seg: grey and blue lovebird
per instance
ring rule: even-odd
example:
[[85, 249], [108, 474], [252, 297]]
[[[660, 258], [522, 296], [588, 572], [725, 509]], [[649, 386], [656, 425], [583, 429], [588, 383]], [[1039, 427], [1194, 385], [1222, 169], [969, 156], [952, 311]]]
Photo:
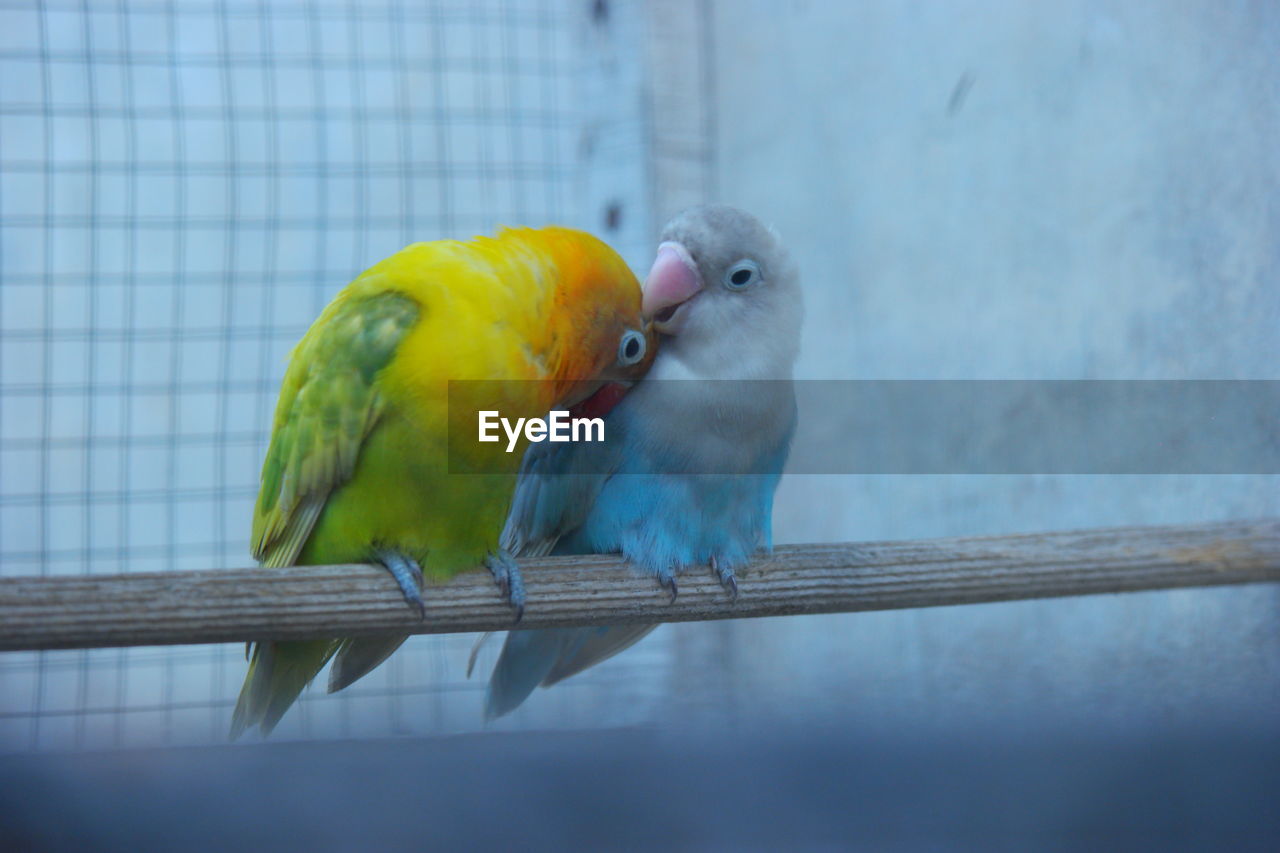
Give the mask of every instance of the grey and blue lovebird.
[[[684, 211], [666, 226], [643, 291], [643, 310], [663, 337], [649, 373], [607, 414], [607, 444], [537, 444], [528, 450], [504, 534], [504, 544], [516, 555], [619, 553], [638, 570], [653, 576], [675, 597], [679, 573], [697, 567], [714, 572], [729, 593], [737, 596], [735, 572], [757, 551], [770, 549], [773, 497], [790, 449], [797, 416], [792, 374], [798, 351], [803, 309], [797, 271], [775, 233], [751, 215], [728, 205], [708, 205]], [[486, 717], [493, 718], [514, 711], [538, 685], [549, 686], [625, 650], [655, 628], [656, 624], [581, 628], [509, 631], [486, 692]]]

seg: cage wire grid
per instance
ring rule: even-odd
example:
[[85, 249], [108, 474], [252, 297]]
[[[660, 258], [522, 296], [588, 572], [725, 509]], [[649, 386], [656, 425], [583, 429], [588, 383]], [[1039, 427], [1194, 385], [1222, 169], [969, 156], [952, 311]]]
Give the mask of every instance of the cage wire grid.
[[[334, 292], [365, 267], [412, 241], [490, 232], [497, 224], [581, 223], [574, 200], [577, 105], [573, 94], [575, 9], [557, 0], [470, 2], [51, 2], [0, 2], [0, 573], [45, 575], [195, 569], [249, 564], [246, 532], [285, 356]], [[0, 654], [0, 751], [222, 742], [245, 666], [242, 647], [225, 645]], [[479, 727], [483, 680], [462, 677], [472, 636], [417, 637], [376, 672], [336, 697], [310, 690], [277, 730], [279, 738], [452, 731]], [[642, 708], [631, 670], [653, 665], [653, 652], [637, 651], [609, 675], [566, 685], [534, 725], [590, 725], [606, 687], [612, 708]]]

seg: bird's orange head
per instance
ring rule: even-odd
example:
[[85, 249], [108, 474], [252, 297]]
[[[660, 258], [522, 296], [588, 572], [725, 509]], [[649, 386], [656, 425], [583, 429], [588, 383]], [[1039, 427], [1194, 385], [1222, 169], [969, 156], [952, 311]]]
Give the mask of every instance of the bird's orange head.
[[641, 317], [642, 289], [634, 273], [612, 248], [588, 233], [567, 228], [553, 227], [538, 229], [508, 229], [499, 238], [524, 243], [548, 260], [549, 280], [541, 283], [549, 289], [546, 318], [549, 341], [546, 361], [548, 378], [554, 390], [553, 407], [569, 407], [580, 403], [607, 384], [628, 384], [644, 376], [656, 353], [657, 337], [651, 322]]

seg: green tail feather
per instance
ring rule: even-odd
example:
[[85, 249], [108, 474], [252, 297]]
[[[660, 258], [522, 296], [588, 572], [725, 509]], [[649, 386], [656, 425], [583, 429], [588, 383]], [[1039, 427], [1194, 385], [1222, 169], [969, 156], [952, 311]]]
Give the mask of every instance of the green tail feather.
[[232, 719], [230, 737], [235, 740], [248, 728], [257, 725], [263, 736], [269, 734], [303, 690], [323, 667], [337, 648], [337, 640], [320, 641], [266, 642], [254, 644], [248, 671]]
[[342, 641], [330, 671], [328, 686], [328, 692], [332, 693], [343, 689], [362, 677], [382, 663], [408, 639], [408, 635], [382, 635], [370, 637], [355, 638]]

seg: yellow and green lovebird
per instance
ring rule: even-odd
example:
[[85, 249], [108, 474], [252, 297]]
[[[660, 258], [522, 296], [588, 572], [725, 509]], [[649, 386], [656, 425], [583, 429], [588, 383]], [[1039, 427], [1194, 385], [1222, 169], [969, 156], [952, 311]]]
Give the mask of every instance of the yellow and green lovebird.
[[[266, 566], [374, 562], [388, 568], [408, 601], [421, 609], [421, 577], [441, 581], [484, 563], [519, 614], [525, 597], [517, 565], [498, 545], [523, 452], [509, 452], [505, 441], [448, 443], [447, 434], [478, 435], [477, 411], [494, 409], [502, 418], [534, 418], [584, 400], [606, 383], [638, 378], [653, 357], [652, 332], [641, 320], [641, 289], [632, 272], [614, 251], [587, 233], [556, 227], [505, 229], [492, 238], [413, 244], [364, 272], [337, 295], [294, 349], [282, 384], [253, 520], [252, 552]], [[232, 723], [233, 738], [255, 724], [268, 733], [329, 658], [337, 654], [328, 684], [331, 692], [349, 684], [383, 662], [405, 637], [255, 643]], [[481, 473], [449, 474], [452, 465]], [[449, 380], [519, 380], [453, 384]]]

